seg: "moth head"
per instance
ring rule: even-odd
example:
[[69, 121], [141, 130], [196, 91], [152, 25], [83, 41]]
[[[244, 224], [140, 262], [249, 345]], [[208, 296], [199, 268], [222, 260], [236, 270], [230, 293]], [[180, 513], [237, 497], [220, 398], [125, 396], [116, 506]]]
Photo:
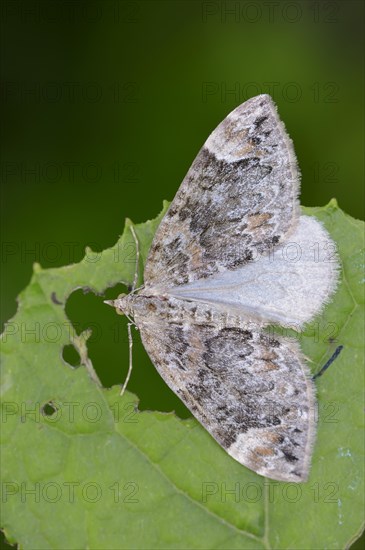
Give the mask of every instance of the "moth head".
[[106, 300], [103, 302], [115, 308], [117, 314], [124, 315], [129, 312], [128, 311], [128, 304], [126, 303], [126, 299], [128, 295], [124, 293], [122, 293], [114, 300]]

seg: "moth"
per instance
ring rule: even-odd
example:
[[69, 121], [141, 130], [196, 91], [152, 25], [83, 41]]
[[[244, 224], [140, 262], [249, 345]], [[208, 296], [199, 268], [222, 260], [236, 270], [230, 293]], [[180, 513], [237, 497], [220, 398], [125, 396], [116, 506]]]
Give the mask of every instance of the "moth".
[[334, 244], [323, 226], [315, 219], [301, 214], [298, 200], [300, 176], [292, 143], [269, 95], [260, 95], [250, 99], [232, 111], [210, 135], [195, 159], [155, 234], [145, 267], [143, 287], [110, 302], [118, 311], [132, 318], [139, 330], [143, 344], [160, 375], [225, 451], [240, 463], [261, 475], [280, 481], [303, 482], [308, 476], [316, 428], [314, 419], [315, 393], [308, 366], [298, 344], [268, 330], [271, 325], [300, 329], [318, 313], [334, 291], [337, 279], [338, 265]]

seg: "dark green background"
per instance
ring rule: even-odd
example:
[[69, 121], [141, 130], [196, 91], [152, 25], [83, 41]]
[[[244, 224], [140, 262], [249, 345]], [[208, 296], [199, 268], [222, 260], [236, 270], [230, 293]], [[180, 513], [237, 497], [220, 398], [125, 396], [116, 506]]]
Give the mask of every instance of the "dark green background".
[[[171, 200], [198, 150], [214, 127], [239, 103], [258, 93], [271, 93], [293, 139], [302, 172], [302, 205], [321, 206], [335, 196], [343, 209], [354, 217], [363, 218], [363, 1], [300, 2], [134, 1], [101, 0], [79, 1], [4, 1], [2, 8], [3, 31], [1, 100], [4, 142], [1, 161], [2, 207], [1, 307], [2, 324], [16, 312], [16, 296], [29, 281], [34, 260], [49, 268], [81, 260], [85, 244], [99, 251], [114, 244], [123, 228], [125, 216], [138, 223], [156, 216], [165, 198]], [[105, 386], [122, 382], [127, 364], [126, 323], [96, 297], [79, 291], [70, 298], [67, 311], [78, 328], [95, 327], [89, 353]], [[166, 387], [153, 368], [138, 341], [134, 351], [134, 369], [129, 388], [141, 397], [141, 408], [174, 409], [183, 416], [187, 414], [177, 398]], [[116, 296], [115, 288], [107, 297]]]

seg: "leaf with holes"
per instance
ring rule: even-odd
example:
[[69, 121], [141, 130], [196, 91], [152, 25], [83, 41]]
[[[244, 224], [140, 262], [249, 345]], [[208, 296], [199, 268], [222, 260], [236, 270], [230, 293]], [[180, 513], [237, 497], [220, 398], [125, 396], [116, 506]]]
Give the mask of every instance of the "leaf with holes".
[[[301, 337], [302, 348], [311, 361], [314, 373], [324, 361], [338, 341], [345, 348], [326, 375], [318, 379], [318, 432], [309, 482], [300, 485], [269, 481], [248, 470], [229, 457], [194, 419], [181, 420], [172, 413], [138, 412], [136, 397], [127, 392], [120, 399], [119, 388], [105, 389], [101, 387], [87, 353], [88, 330], [77, 336], [65, 313], [65, 302], [74, 289], [86, 287], [99, 294], [123, 280], [129, 283], [133, 280], [135, 251], [129, 221], [117, 245], [99, 255], [98, 262], [90, 249], [79, 264], [48, 270], [35, 266], [30, 285], [20, 294], [18, 311], [2, 334], [2, 451], [3, 527], [9, 541], [18, 543], [21, 548], [195, 548], [343, 548], [358, 536], [362, 527], [363, 487], [362, 408], [362, 334], [363, 322], [362, 223], [346, 216], [333, 201], [327, 207], [304, 210], [322, 220], [338, 245], [342, 266], [342, 282], [333, 300]], [[134, 226], [141, 246], [142, 265], [162, 214], [156, 220]], [[62, 360], [63, 347], [71, 344], [78, 350], [83, 366], [73, 369]]]

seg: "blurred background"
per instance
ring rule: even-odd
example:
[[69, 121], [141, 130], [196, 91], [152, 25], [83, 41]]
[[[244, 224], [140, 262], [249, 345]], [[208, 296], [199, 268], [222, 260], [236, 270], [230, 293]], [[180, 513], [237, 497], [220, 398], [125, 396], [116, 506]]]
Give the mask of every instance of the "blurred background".
[[[220, 1], [24, 0], [4, 0], [2, 4], [2, 75], [1, 94], [3, 142], [1, 158], [1, 213], [2, 237], [1, 318], [2, 324], [16, 313], [16, 296], [29, 282], [33, 262], [40, 262], [43, 267], [54, 267], [80, 261], [86, 244], [99, 251], [113, 245], [123, 230], [125, 216], [139, 223], [157, 216], [165, 199], [171, 200], [197, 152], [215, 126], [237, 105], [258, 93], [271, 93], [293, 140], [302, 173], [302, 205], [323, 206], [334, 196], [346, 213], [363, 220], [363, 92], [363, 65], [364, 5], [362, 1]], [[124, 381], [127, 368], [126, 321], [105, 306], [99, 297], [79, 291], [70, 296], [66, 310], [79, 332], [91, 325], [94, 331], [89, 347], [92, 361], [105, 387]], [[159, 378], [136, 336], [133, 374], [128, 388], [139, 396], [141, 409], [174, 410], [184, 418], [189, 414]], [[107, 297], [115, 297], [122, 287], [108, 291]]]

